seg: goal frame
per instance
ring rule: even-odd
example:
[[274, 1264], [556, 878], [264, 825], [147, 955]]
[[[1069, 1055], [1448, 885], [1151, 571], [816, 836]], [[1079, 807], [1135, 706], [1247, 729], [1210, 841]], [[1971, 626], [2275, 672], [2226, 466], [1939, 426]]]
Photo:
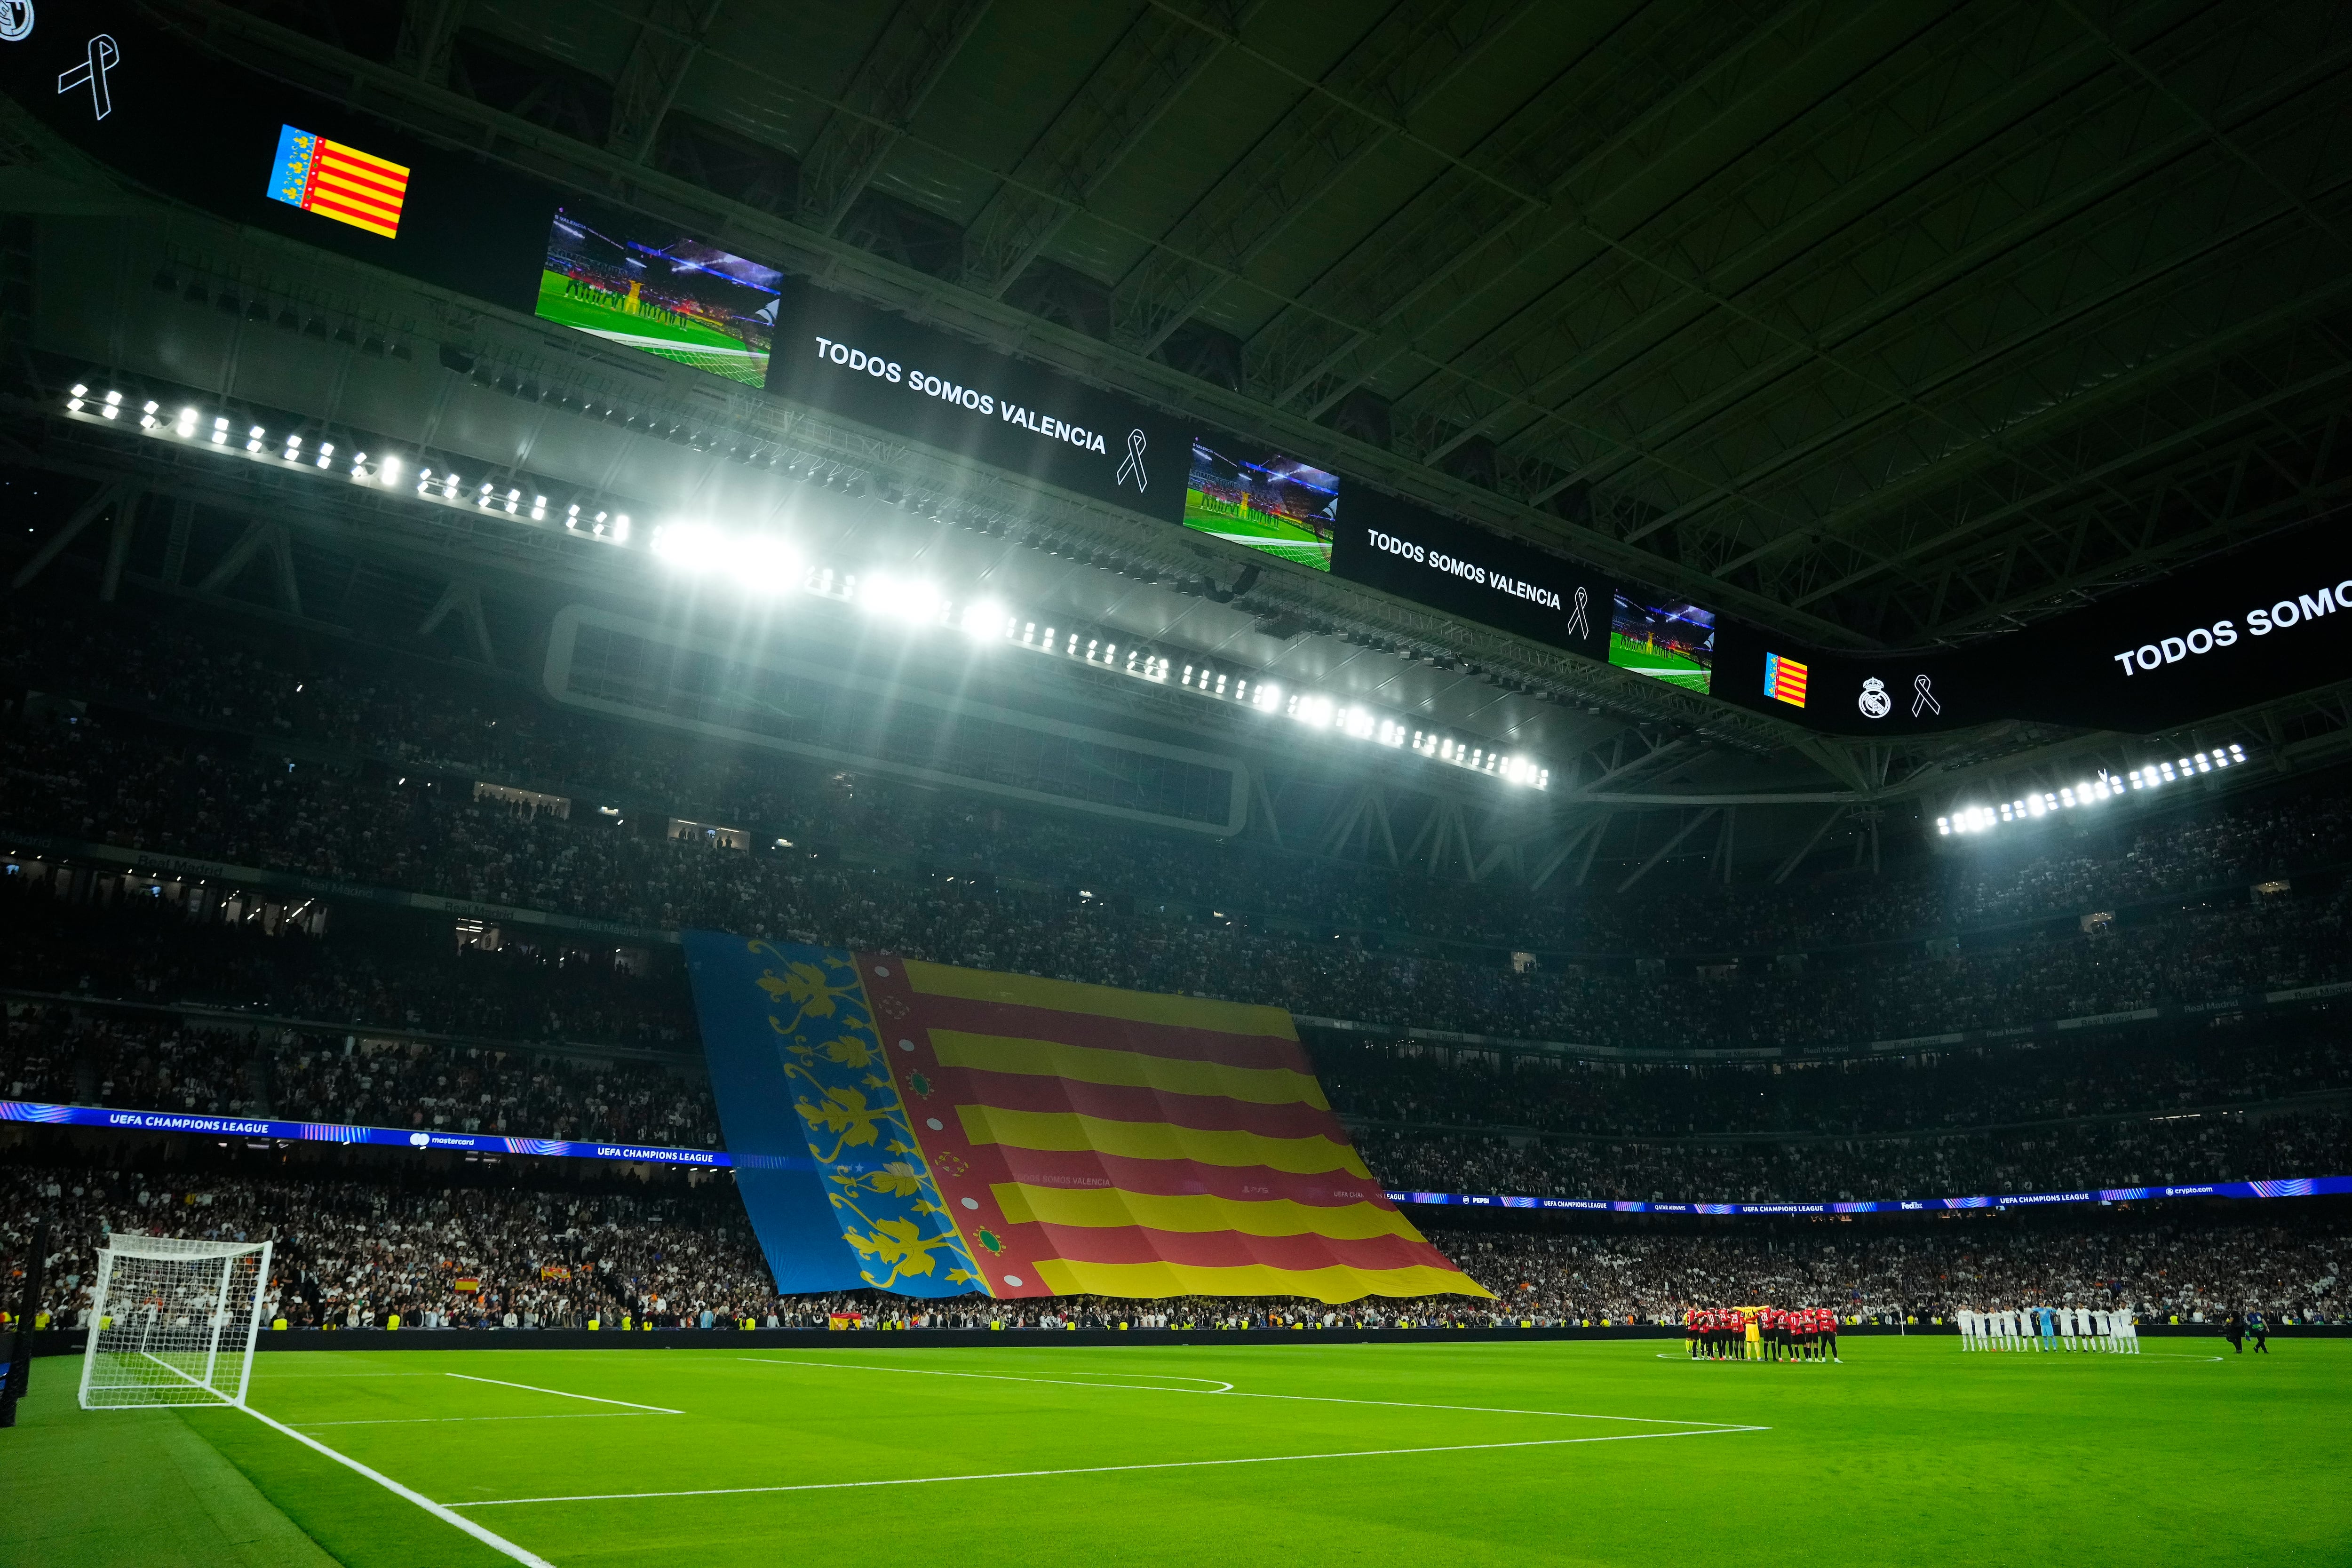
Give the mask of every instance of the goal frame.
[[[100, 1246], [78, 1396], [83, 1409], [141, 1409], [170, 1405], [220, 1405], [245, 1407], [263, 1308], [271, 1278], [272, 1240], [251, 1243], [209, 1241], [114, 1232]], [[153, 1352], [142, 1340], [135, 1352], [180, 1379], [204, 1398], [91, 1400], [100, 1354], [122, 1354], [121, 1345], [105, 1343], [110, 1318], [121, 1316], [110, 1298], [119, 1259], [219, 1264], [219, 1276], [204, 1348], [204, 1374], [200, 1379]], [[235, 1344], [231, 1331], [236, 1315], [228, 1298], [239, 1260], [255, 1259], [251, 1295], [240, 1301], [245, 1321], [242, 1345]], [[223, 1352], [239, 1357], [233, 1394], [215, 1383]], [[122, 1385], [102, 1384], [100, 1391]]]

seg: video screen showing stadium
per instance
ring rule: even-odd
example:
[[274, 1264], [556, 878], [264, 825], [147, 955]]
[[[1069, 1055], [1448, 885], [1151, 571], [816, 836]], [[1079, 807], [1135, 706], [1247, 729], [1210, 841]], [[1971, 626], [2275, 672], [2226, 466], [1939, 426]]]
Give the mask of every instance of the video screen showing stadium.
[[1339, 480], [1335, 475], [1285, 457], [1249, 458], [1194, 440], [1182, 521], [1186, 527], [1324, 572], [1329, 572], [1338, 515]]
[[535, 314], [544, 319], [755, 387], [764, 386], [770, 364], [782, 273], [641, 219], [602, 219], [568, 206], [558, 209], [551, 226]]
[[1644, 605], [1618, 593], [1614, 598], [1608, 661], [1613, 666], [1650, 676], [1701, 694], [1709, 692], [1714, 658], [1715, 618], [1712, 612], [1689, 604]]

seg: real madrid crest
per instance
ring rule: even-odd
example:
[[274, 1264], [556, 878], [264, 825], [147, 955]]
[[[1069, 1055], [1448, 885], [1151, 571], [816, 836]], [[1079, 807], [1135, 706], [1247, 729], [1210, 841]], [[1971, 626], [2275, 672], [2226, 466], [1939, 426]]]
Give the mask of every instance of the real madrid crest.
[[1866, 678], [1856, 703], [1864, 716], [1873, 720], [1884, 719], [1891, 712], [1892, 700], [1886, 691], [1882, 680], [1876, 678]]
[[0, 0], [0, 41], [12, 42], [21, 41], [32, 32], [35, 21], [33, 0]]

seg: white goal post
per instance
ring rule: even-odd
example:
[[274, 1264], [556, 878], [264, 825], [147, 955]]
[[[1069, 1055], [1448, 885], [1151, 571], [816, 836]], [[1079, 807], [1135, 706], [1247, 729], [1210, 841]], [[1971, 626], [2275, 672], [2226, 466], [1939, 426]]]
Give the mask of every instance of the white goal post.
[[268, 1280], [271, 1243], [221, 1242], [113, 1233], [100, 1250], [79, 1391], [83, 1408], [126, 1408], [168, 1405], [244, 1404]]

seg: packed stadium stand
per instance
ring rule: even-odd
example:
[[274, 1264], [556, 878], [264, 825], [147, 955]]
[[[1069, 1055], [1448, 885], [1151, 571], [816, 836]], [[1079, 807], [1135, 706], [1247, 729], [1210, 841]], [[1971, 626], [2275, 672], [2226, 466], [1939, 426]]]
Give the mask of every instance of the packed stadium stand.
[[[1324, 1086], [1375, 1175], [1392, 1191], [1749, 1204], [2200, 1184], [2341, 1170], [2352, 1155], [2352, 1056], [2326, 1009], [2250, 1014], [2248, 997], [2344, 980], [2352, 803], [2329, 776], [2186, 805], [2022, 856], [1916, 853], [1879, 868], [1675, 900], [1559, 889], [1549, 897], [1293, 853], [1271, 878], [1262, 846], [1243, 856], [1146, 832], [1109, 834], [1036, 810], [942, 800], [840, 770], [784, 768], [454, 679], [446, 667], [274, 632], [15, 602], [1, 621], [17, 697], [0, 774], [0, 979], [11, 1000], [0, 1087], [14, 1100], [723, 1150], [673, 930], [699, 924], [1064, 978], [1286, 1005], [1301, 1017]], [[668, 1171], [637, 1192], [496, 1184], [423, 1189], [392, 1173], [205, 1173], [49, 1164], [55, 1151], [21, 1141], [9, 1158], [16, 1214], [68, 1193], [116, 1226], [167, 1199], [223, 1232], [279, 1236], [303, 1262], [284, 1308], [294, 1323], [561, 1326], [620, 1314], [662, 1323], [907, 1316], [883, 1300], [776, 1298], [722, 1173], [694, 1188]], [[2105, 1228], [1990, 1228], [1759, 1243], [1745, 1233], [1433, 1232], [1502, 1303], [1388, 1302], [1350, 1321], [1652, 1321], [1739, 1279], [1794, 1280], [1888, 1316], [1948, 1311], [1958, 1259], [2056, 1298], [2107, 1289], [2185, 1317], [2236, 1295], [2305, 1322], [2336, 1316], [2334, 1217], [2278, 1223], [2169, 1215]], [[1159, 1323], [1234, 1321], [1306, 1309], [1196, 1300], [1155, 1305]], [[658, 1258], [657, 1234], [690, 1212], [705, 1249], [685, 1265]], [[1111, 1322], [1136, 1310], [1088, 1299], [1011, 1321]], [[504, 921], [402, 908], [404, 894], [509, 910]], [[2109, 1022], [2061, 1039], [2033, 1029], [2087, 1014]], [[199, 862], [247, 868], [243, 885], [176, 868]], [[76, 1286], [58, 1283], [48, 1310], [69, 1321]], [[458, 1278], [499, 1280], [490, 1298], [454, 1290]], [[914, 1316], [960, 1325], [985, 1316], [963, 1308]]]

